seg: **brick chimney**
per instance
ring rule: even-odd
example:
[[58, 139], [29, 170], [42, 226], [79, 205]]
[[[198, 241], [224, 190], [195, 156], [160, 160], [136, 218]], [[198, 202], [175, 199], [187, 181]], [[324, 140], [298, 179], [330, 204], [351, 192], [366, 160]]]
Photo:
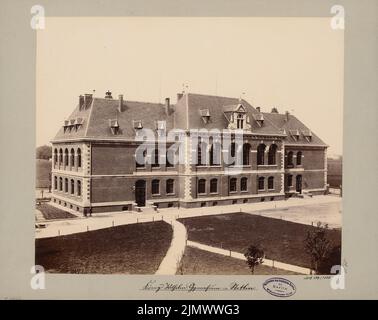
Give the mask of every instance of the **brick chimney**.
[[289, 121], [289, 115], [290, 115], [289, 111], [286, 111], [285, 114], [285, 120], [286, 122]]
[[117, 97], [119, 98], [118, 107], [118, 111], [121, 112], [123, 111], [123, 95], [121, 94]]
[[93, 97], [93, 95], [91, 94], [84, 94], [84, 109], [88, 108], [90, 105], [92, 101]]
[[112, 93], [108, 90], [105, 94], [105, 98], [108, 99], [112, 99]]
[[81, 95], [79, 97], [79, 109], [80, 111], [83, 107], [84, 103], [84, 97], [85, 96]]
[[183, 97], [183, 93], [177, 93], [177, 101], [178, 101]]
[[170, 98], [165, 98], [165, 111], [167, 115], [170, 115]]

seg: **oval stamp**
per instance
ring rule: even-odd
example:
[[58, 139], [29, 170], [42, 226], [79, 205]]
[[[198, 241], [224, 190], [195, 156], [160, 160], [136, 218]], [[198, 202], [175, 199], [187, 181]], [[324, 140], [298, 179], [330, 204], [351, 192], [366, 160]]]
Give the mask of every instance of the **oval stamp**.
[[279, 297], [289, 297], [295, 294], [296, 290], [296, 286], [290, 281], [284, 278], [276, 277], [272, 278], [268, 278], [263, 284], [263, 287], [265, 291], [274, 296]]

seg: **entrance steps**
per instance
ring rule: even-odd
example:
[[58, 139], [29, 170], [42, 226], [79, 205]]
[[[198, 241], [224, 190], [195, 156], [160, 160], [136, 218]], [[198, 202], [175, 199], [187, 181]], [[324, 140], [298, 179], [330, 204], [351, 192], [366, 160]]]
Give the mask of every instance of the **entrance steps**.
[[151, 205], [153, 206], [146, 206], [142, 207], [136, 206], [134, 207], [134, 211], [141, 213], [154, 213], [158, 212], [157, 206]]

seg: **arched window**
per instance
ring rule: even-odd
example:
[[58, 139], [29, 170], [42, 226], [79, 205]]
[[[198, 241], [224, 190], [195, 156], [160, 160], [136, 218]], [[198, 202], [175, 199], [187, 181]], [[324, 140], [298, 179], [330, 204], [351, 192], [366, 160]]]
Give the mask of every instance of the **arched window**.
[[203, 142], [199, 142], [198, 144], [197, 153], [197, 165], [199, 166], [208, 164], [207, 163], [207, 159], [206, 155], [207, 151], [207, 144]]
[[302, 152], [300, 151], [298, 152], [297, 153], [296, 164], [299, 165], [303, 164], [302, 163]]
[[230, 145], [228, 157], [229, 157], [228, 161], [229, 163], [227, 164], [231, 165], [235, 165], [235, 161], [236, 159], [235, 160], [236, 150], [236, 146], [235, 142], [232, 142]]
[[246, 166], [250, 164], [249, 157], [250, 159], [250, 151], [251, 147], [250, 144], [246, 143], [244, 144], [243, 145], [243, 165]]
[[153, 160], [154, 160], [151, 166], [154, 167], [159, 167], [160, 163], [159, 154], [159, 150], [157, 146], [155, 146], [154, 151], [154, 155]]
[[59, 180], [59, 191], [62, 191], [63, 187], [62, 185], [63, 183], [62, 177], [60, 177]]
[[230, 179], [229, 190], [231, 192], [236, 192], [237, 190], [237, 180], [236, 178], [232, 178]]
[[151, 189], [151, 193], [155, 195], [160, 193], [160, 185], [159, 180], [154, 179], [156, 180], [152, 180]]
[[293, 153], [291, 150], [289, 153], [288, 151], [287, 158], [287, 165], [292, 166], [293, 166]]
[[168, 179], [166, 182], [166, 193], [169, 194], [173, 194], [174, 192], [174, 180], [172, 179]]
[[54, 164], [57, 164], [58, 160], [57, 150], [55, 147], [54, 152]]
[[198, 182], [198, 194], [202, 194], [206, 193], [206, 180], [204, 179], [199, 179]]
[[265, 188], [265, 178], [263, 177], [259, 177], [258, 180], [258, 190], [264, 190]]
[[[172, 167], [174, 166], [174, 162], [175, 156], [174, 150], [170, 149], [168, 151], [167, 149], [166, 156], [166, 167]], [[172, 160], [172, 164], [171, 162]]]
[[243, 191], [247, 191], [248, 187], [247, 183], [248, 181], [247, 177], [243, 177], [242, 179], [241, 177], [240, 186], [240, 190]]
[[71, 149], [70, 162], [70, 166], [73, 167], [75, 166], [75, 152], [73, 148]]
[[137, 157], [135, 153], [136, 167], [138, 168], [145, 167], [147, 152], [148, 151], [144, 150], [142, 156], [143, 154], [143, 159], [137, 159]]
[[266, 146], [265, 144], [260, 144], [257, 149], [257, 165], [264, 165], [264, 158]]
[[268, 178], [268, 189], [272, 190], [273, 188], [274, 190], [274, 176], [273, 178], [272, 176]]
[[54, 176], [54, 189], [57, 190], [58, 186], [58, 180], [56, 176]]
[[68, 166], [69, 164], [69, 153], [67, 147], [64, 152], [64, 158], [65, 158], [64, 162], [65, 166]]
[[72, 178], [70, 182], [71, 186], [70, 193], [73, 194], [74, 194], [74, 188], [75, 190], [74, 181]]
[[81, 196], [81, 181], [77, 181], [77, 196]]
[[276, 157], [277, 145], [273, 144], [269, 147], [268, 158], [268, 165], [275, 165], [276, 163]]
[[79, 147], [77, 150], [77, 166], [79, 169], [82, 165], [81, 153], [81, 149]]
[[63, 153], [62, 149], [59, 149], [59, 165], [62, 165], [63, 163]]
[[209, 152], [209, 158], [210, 166], [213, 166], [220, 165], [220, 155], [221, 147], [219, 143], [215, 142], [210, 145]]
[[218, 182], [216, 178], [214, 178], [210, 180], [210, 193], [216, 193], [218, 192], [217, 188], [218, 190], [217, 185], [218, 187]]
[[64, 192], [68, 192], [68, 178], [65, 178], [64, 183]]

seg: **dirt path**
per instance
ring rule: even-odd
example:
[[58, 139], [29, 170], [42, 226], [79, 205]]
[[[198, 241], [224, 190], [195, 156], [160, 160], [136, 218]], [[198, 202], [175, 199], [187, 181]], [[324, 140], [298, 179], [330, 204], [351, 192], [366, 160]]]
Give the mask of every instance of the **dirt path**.
[[172, 220], [173, 235], [170, 248], [168, 250], [166, 255], [162, 261], [155, 275], [175, 275], [183, 255], [185, 249], [187, 237], [187, 232], [185, 226], [181, 223], [176, 220]]

